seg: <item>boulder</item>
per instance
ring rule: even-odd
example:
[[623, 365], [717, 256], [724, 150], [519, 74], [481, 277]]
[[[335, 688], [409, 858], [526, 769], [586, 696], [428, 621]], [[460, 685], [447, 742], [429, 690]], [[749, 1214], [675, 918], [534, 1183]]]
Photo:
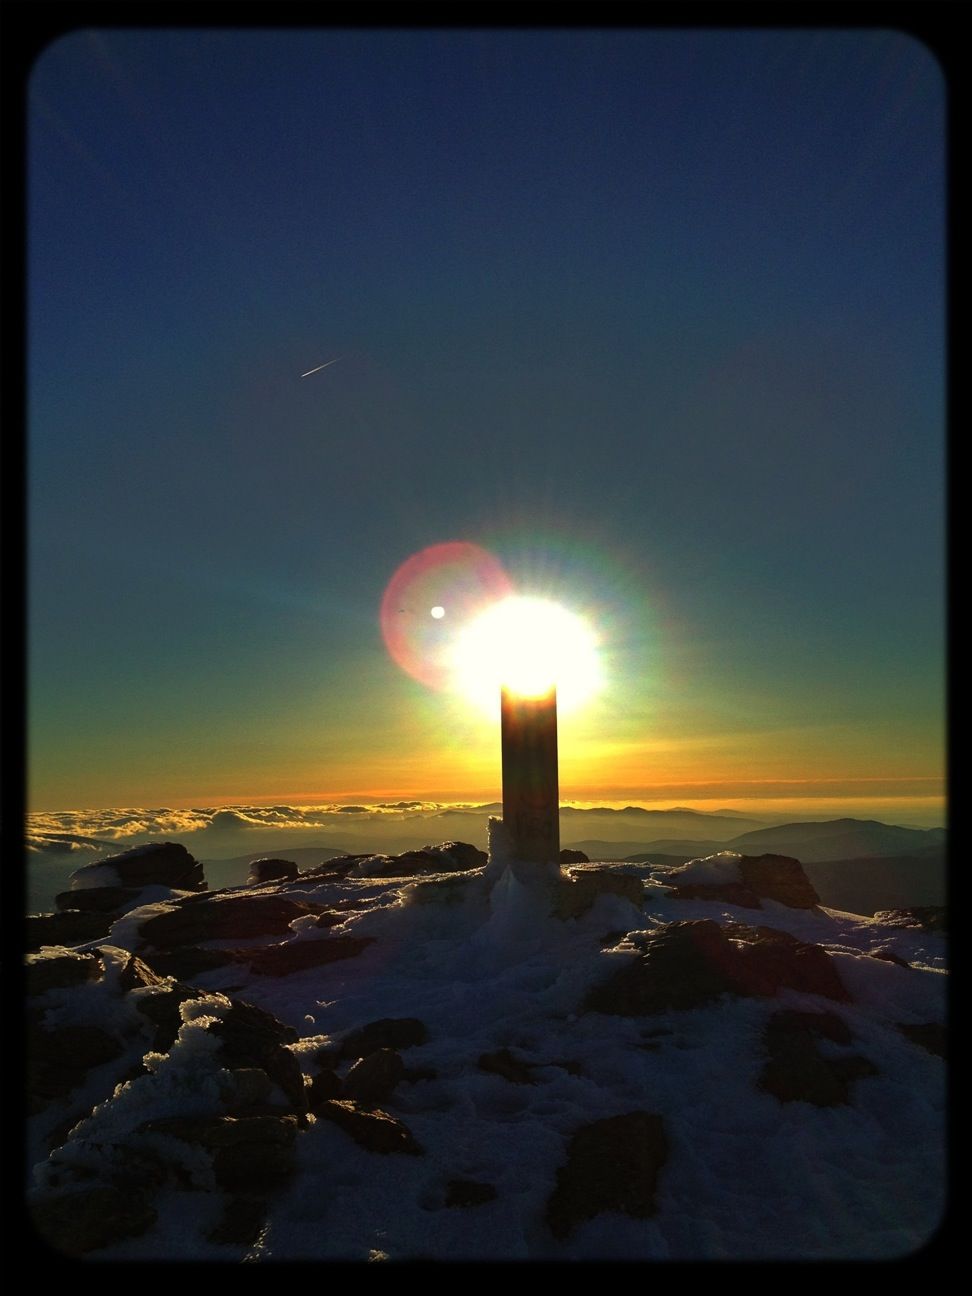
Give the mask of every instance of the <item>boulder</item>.
[[167, 1053], [175, 1040], [183, 1023], [180, 1010], [183, 1002], [201, 997], [204, 992], [196, 988], [176, 981], [168, 991], [139, 998], [136, 1003], [136, 1009], [156, 1027], [151, 1047], [154, 1052]]
[[122, 991], [127, 992], [136, 988], [148, 986], [162, 986], [167, 984], [167, 977], [158, 974], [147, 964], [135, 955], [130, 953], [119, 977], [119, 987]]
[[121, 911], [138, 906], [142, 892], [141, 888], [117, 886], [99, 886], [65, 892], [55, 895], [55, 906], [60, 911], [79, 911], [86, 914], [96, 914], [118, 916]]
[[762, 909], [762, 905], [757, 895], [750, 889], [739, 882], [727, 882], [719, 884], [688, 884], [672, 887], [672, 894], [674, 899], [687, 899], [717, 901], [745, 908]]
[[321, 1104], [330, 1099], [343, 1097], [343, 1084], [334, 1071], [323, 1070], [314, 1076], [310, 1085], [307, 1089], [307, 1099], [310, 1110], [316, 1113]]
[[893, 927], [919, 929], [928, 932], [947, 932], [947, 908], [943, 906], [918, 906], [914, 907], [878, 911], [872, 916], [877, 921]]
[[590, 862], [588, 855], [584, 851], [568, 848], [562, 848], [559, 854], [559, 863], [562, 865], [566, 864], [585, 863]]
[[511, 1083], [522, 1084], [535, 1084], [537, 1080], [531, 1075], [529, 1065], [515, 1058], [508, 1049], [501, 1049], [491, 1053], [484, 1053], [478, 1058], [477, 1065], [479, 1070], [498, 1075]]
[[555, 1238], [565, 1238], [579, 1224], [605, 1211], [618, 1211], [640, 1219], [649, 1218], [656, 1210], [655, 1195], [659, 1174], [668, 1157], [669, 1148], [661, 1117], [643, 1110], [596, 1121], [577, 1130], [568, 1144], [566, 1164], [557, 1171], [557, 1184], [546, 1206], [546, 1221]]
[[294, 861], [272, 858], [263, 858], [251, 862], [247, 880], [248, 885], [256, 885], [267, 882], [279, 880], [289, 880], [297, 877], [299, 873], [298, 865]]
[[178, 947], [171, 950], [161, 951], [151, 950], [142, 952], [141, 959], [161, 976], [175, 978], [181, 981], [224, 967], [250, 957], [253, 952], [248, 950], [239, 951], [222, 949], [211, 949], [192, 947]]
[[91, 953], [82, 953], [64, 949], [54, 954], [45, 955], [43, 951], [27, 953], [25, 961], [27, 994], [31, 996], [45, 993], [50, 990], [70, 988], [99, 979], [103, 975], [104, 969], [101, 959]]
[[898, 1024], [898, 1030], [914, 1043], [936, 1056], [946, 1058], [947, 1042], [946, 1028], [943, 1024], [935, 1022], [916, 1024]]
[[266, 1072], [260, 1067], [241, 1067], [228, 1069], [229, 1079], [223, 1093], [223, 1102], [229, 1114], [241, 1115], [254, 1114], [247, 1110], [267, 1103], [271, 1095], [272, 1083]]
[[221, 1064], [228, 1068], [258, 1068], [280, 1087], [295, 1112], [301, 1115], [307, 1111], [307, 1097], [302, 1073], [296, 1056], [283, 1045], [297, 1041], [297, 1032], [268, 1012], [244, 1001], [234, 1001], [224, 1015], [209, 1027], [209, 1032], [221, 1041]]
[[297, 1121], [293, 1115], [258, 1116], [172, 1117], [156, 1119], [139, 1126], [138, 1133], [161, 1134], [204, 1149], [211, 1158], [214, 1177], [218, 1186], [228, 1191], [262, 1193], [280, 1187], [293, 1172], [295, 1164]]
[[607, 894], [620, 896], [640, 908], [644, 898], [644, 888], [641, 878], [635, 874], [599, 869], [568, 871], [568, 877], [557, 881], [554, 896], [553, 915], [564, 920], [576, 917], [590, 909], [600, 895]]
[[812, 908], [820, 903], [819, 898], [798, 860], [793, 858], [774, 854], [766, 854], [759, 856], [742, 856], [739, 861], [740, 883], [757, 897], [776, 901], [789, 907], [802, 908]]
[[106, 869], [114, 870], [118, 886], [139, 888], [155, 884], [178, 890], [206, 890], [206, 884], [201, 865], [182, 844], [167, 842], [140, 846], [82, 867], [71, 874], [72, 891], [84, 889], [88, 879], [97, 879], [93, 884], [98, 887]]
[[[726, 993], [747, 996], [771, 996], [784, 986], [846, 1002], [850, 998], [829, 955], [821, 948], [771, 928], [729, 924], [723, 927], [710, 919], [667, 923], [638, 938], [639, 958], [626, 960], [609, 979], [589, 992], [583, 1004], [583, 1011], [597, 1011], [612, 1015], [634, 1016], [674, 1009], [690, 1009], [707, 1003]], [[616, 960], [616, 952], [604, 956]]]
[[902, 967], [910, 968], [911, 964], [888, 947], [882, 947], [870, 951], [870, 956], [877, 959], [890, 962]]
[[400, 1050], [425, 1043], [428, 1037], [426, 1026], [417, 1018], [381, 1019], [351, 1031], [342, 1041], [339, 1052], [341, 1058], [363, 1058], [381, 1048]]
[[853, 1037], [846, 1024], [836, 1014], [781, 1011], [770, 1017], [763, 1033], [769, 1059], [759, 1079], [759, 1087], [783, 1101], [803, 1101], [818, 1106], [832, 1106], [850, 1103], [849, 1084], [855, 1079], [877, 1074], [877, 1069], [869, 1059], [856, 1055], [831, 1058], [820, 1054], [815, 1043], [818, 1037], [840, 1044], [848, 1044]]
[[405, 1066], [399, 1054], [392, 1049], [382, 1048], [356, 1062], [345, 1075], [343, 1082], [343, 1095], [365, 1106], [376, 1106], [387, 1099], [405, 1075]]
[[145, 1232], [156, 1223], [157, 1214], [147, 1195], [137, 1190], [119, 1188], [101, 1183], [67, 1192], [47, 1195], [34, 1200], [30, 1205], [30, 1217], [39, 1236], [50, 1247], [68, 1257], [77, 1257]]
[[265, 1197], [249, 1193], [237, 1193], [227, 1198], [218, 1223], [206, 1236], [212, 1243], [251, 1246], [256, 1243], [266, 1222], [267, 1202]]
[[251, 952], [239, 951], [240, 955], [244, 957], [255, 975], [281, 977], [319, 967], [329, 963], [357, 956], [366, 947], [373, 942], [375, 938], [365, 937], [338, 936], [327, 939], [313, 940], [297, 940], [271, 945]]
[[28, 915], [25, 924], [26, 947], [27, 951], [35, 951], [44, 946], [70, 946], [97, 939], [108, 933], [112, 920], [108, 915], [71, 910], [66, 912], [35, 914]]
[[314, 1112], [317, 1117], [334, 1123], [346, 1133], [360, 1146], [383, 1155], [395, 1153], [413, 1155], [423, 1155], [423, 1150], [404, 1124], [380, 1109], [364, 1110], [351, 1101], [332, 1099], [322, 1103]]
[[167, 910], [148, 919], [140, 925], [139, 934], [148, 944], [164, 948], [182, 945], [193, 945], [203, 941], [229, 939], [248, 939], [253, 937], [286, 933], [292, 920], [307, 914], [320, 914], [327, 906], [303, 900], [294, 900], [278, 895], [224, 895], [217, 892], [203, 897], [173, 902]]
[[487, 854], [469, 843], [449, 842], [439, 845], [429, 845], [417, 850], [410, 850], [391, 856], [378, 855], [361, 857], [372, 862], [368, 864], [367, 875], [385, 877], [407, 877], [419, 874], [467, 871], [485, 866], [488, 858]]
[[467, 1208], [477, 1206], [496, 1199], [497, 1191], [493, 1184], [462, 1179], [453, 1179], [448, 1181], [445, 1208]]

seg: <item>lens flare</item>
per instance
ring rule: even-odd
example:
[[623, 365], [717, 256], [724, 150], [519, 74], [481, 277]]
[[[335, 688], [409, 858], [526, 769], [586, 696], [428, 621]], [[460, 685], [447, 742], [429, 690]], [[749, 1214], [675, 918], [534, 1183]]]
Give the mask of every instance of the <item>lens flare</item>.
[[603, 684], [595, 633], [583, 618], [559, 604], [539, 597], [511, 595], [482, 610], [456, 637], [449, 656], [453, 685], [470, 700], [488, 711], [495, 711], [501, 687], [524, 696], [533, 698], [556, 688], [559, 712], [570, 712], [593, 695]]
[[440, 689], [449, 687], [452, 681], [451, 658], [457, 636], [486, 608], [510, 596], [513, 584], [499, 560], [486, 550], [470, 542], [454, 541], [431, 546], [412, 555], [398, 568], [387, 585], [381, 604], [380, 619], [384, 641], [391, 657], [403, 670], [427, 686]]

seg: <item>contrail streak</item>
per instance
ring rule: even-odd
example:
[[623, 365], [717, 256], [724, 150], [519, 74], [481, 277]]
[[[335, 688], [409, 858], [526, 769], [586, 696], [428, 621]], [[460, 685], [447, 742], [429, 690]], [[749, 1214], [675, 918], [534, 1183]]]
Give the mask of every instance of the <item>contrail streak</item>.
[[336, 357], [336, 358], [306, 372], [301, 374], [300, 377], [304, 378], [313, 374], [337, 362], [341, 357]]

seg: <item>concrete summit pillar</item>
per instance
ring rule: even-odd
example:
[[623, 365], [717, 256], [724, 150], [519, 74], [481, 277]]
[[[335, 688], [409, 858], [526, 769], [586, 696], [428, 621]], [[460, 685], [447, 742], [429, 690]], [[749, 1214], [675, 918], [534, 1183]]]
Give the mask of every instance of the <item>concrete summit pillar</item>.
[[505, 688], [501, 692], [501, 722], [503, 821], [516, 859], [541, 865], [554, 865], [559, 871], [559, 801], [556, 688], [537, 696], [523, 696]]

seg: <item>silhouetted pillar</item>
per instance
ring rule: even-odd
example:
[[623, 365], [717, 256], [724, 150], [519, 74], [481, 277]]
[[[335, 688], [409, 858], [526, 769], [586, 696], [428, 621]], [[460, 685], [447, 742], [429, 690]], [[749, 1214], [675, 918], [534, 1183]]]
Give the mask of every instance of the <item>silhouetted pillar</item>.
[[501, 720], [503, 819], [516, 859], [559, 867], [559, 805], [556, 690], [552, 689], [539, 697], [524, 697], [503, 688], [501, 698]]

